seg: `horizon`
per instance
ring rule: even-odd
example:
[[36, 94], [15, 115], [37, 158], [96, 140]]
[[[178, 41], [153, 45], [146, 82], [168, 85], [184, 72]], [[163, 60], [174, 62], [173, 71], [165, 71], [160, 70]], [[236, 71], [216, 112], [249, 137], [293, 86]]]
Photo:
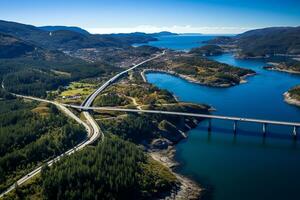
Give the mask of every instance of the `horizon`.
[[[116, 34], [137, 33], [143, 33], [150, 34], [164, 32], [169, 32], [181, 35], [210, 35], [214, 36], [221, 35], [227, 36], [225, 35], [232, 36], [237, 35], [245, 32], [257, 29], [274, 28], [286, 27], [290, 27], [295, 28], [300, 27], [300, 25], [292, 26], [278, 26], [260, 27], [244, 28], [240, 28], [240, 30], [244, 30], [245, 31], [237, 32], [205, 32], [207, 31], [198, 32], [188, 31], [190, 32], [178, 31], [173, 31], [169, 29], [171, 28], [165, 27], [160, 28], [156, 27], [155, 26], [152, 30], [148, 28], [144, 29], [140, 27], [144, 27], [145, 26], [141, 26], [130, 28], [109, 28], [111, 29], [103, 28], [99, 28], [95, 29], [91, 28], [86, 28], [74, 25], [70, 25], [66, 24], [67, 25], [57, 24], [48, 24], [38, 25], [32, 24], [16, 21], [8, 20], [4, 19], [0, 19], [0, 21], [4, 21], [9, 22], [35, 26], [36, 27], [60, 27], [60, 26], [65, 27], [69, 27], [80, 28], [84, 30], [89, 32], [91, 34]], [[208, 30], [209, 28], [214, 29], [234, 29], [234, 27], [198, 27], [198, 29]], [[108, 31], [110, 30], [115, 30], [113, 31]], [[101, 30], [103, 31], [98, 31]]]
[[73, 26], [82, 28], [92, 33], [104, 34], [115, 33], [125, 33], [140, 32], [151, 33], [165, 31], [176, 33], [224, 34], [237, 34], [254, 29], [270, 27], [282, 27], [289, 26], [296, 27], [300, 25], [300, 14], [297, 8], [300, 8], [300, 2], [293, 0], [281, 1], [283, 0], [271, 0], [267, 2], [261, 2], [257, 0], [252, 1], [248, 0], [242, 2], [235, 0], [204, 0], [200, 2], [195, 0], [167, 0], [161, 1], [155, 0], [150, 2], [133, 0], [127, 1], [115, 0], [111, 1], [105, 0], [98, 1], [94, 0], [88, 0], [89, 4], [77, 0], [61, 2], [57, 0], [49, 2], [33, 0], [29, 0], [25, 2], [18, 0], [10, 0], [12, 1], [2, 3], [0, 10], [0, 19], [38, 26]]

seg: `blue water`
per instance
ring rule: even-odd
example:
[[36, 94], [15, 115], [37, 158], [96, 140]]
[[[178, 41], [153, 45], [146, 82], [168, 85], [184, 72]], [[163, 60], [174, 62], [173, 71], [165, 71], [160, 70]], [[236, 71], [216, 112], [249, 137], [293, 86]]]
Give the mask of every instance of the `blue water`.
[[[207, 198], [218, 200], [237, 200], [270, 199], [274, 200], [285, 199], [299, 199], [300, 177], [300, 141], [293, 141], [291, 137], [292, 129], [288, 127], [274, 126], [267, 126], [267, 136], [262, 138], [262, 129], [261, 125], [246, 123], [239, 123], [237, 134], [233, 135], [232, 123], [218, 120], [212, 120], [212, 132], [207, 132], [207, 122], [201, 122], [197, 128], [189, 132], [189, 137], [177, 145], [177, 151], [176, 158], [181, 164], [179, 172], [191, 177], [207, 189]], [[191, 83], [179, 78], [166, 74], [152, 73], [147, 75], [148, 81], [160, 87], [171, 91], [183, 101], [208, 104], [216, 108], [215, 114], [221, 115], [236, 116], [264, 119], [300, 122], [300, 108], [284, 103], [282, 94], [291, 87], [300, 84], [300, 76], [279, 72], [263, 70], [262, 66], [266, 64], [264, 60], [237, 60], [230, 53], [209, 58], [228, 64], [253, 69], [259, 74], [247, 79], [248, 83], [229, 88], [212, 88]]]
[[[212, 39], [212, 38], [216, 37], [213, 35], [170, 35], [172, 36], [168, 36], [158, 37], [159, 41], [152, 41], [147, 43], [147, 45], [149, 45], [162, 48], [169, 48], [175, 50], [179, 50], [186, 51], [192, 48], [202, 46], [206, 44], [202, 42]], [[133, 46], [139, 46], [144, 45], [146, 44], [136, 44]]]

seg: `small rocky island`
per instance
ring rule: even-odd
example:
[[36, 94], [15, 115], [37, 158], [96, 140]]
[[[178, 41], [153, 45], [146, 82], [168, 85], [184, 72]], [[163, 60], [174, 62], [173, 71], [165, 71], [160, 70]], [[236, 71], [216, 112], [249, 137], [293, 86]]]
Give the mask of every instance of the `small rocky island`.
[[300, 74], [300, 61], [292, 59], [290, 59], [284, 62], [270, 62], [269, 65], [264, 67], [264, 69], [271, 70], [273, 70], [285, 72], [289, 73]]
[[284, 97], [286, 102], [293, 105], [300, 106], [300, 85], [299, 85], [295, 87], [290, 89], [288, 92], [284, 93]]

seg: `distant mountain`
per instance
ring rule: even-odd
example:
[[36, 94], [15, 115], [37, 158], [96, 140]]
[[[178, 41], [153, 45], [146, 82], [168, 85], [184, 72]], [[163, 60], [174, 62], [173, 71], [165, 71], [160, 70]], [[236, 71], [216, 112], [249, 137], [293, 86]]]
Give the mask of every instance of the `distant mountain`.
[[273, 27], [261, 29], [251, 30], [233, 37], [219, 37], [207, 42], [213, 44], [223, 44], [234, 45], [241, 49], [241, 54], [247, 56], [251, 57], [258, 56], [262, 56], [278, 54], [300, 54], [300, 27]]
[[203, 42], [209, 44], [225, 45], [230, 44], [234, 42], [234, 38], [233, 37], [225, 36], [221, 36], [217, 37], [213, 39]]
[[54, 31], [62, 31], [66, 30], [67, 31], [71, 31], [83, 34], [83, 35], [87, 35], [91, 34], [87, 31], [79, 27], [67, 26], [40, 26], [42, 27], [37, 27], [45, 31], [53, 32]]
[[220, 46], [216, 45], [205, 45], [205, 46], [194, 48], [191, 49], [189, 53], [194, 54], [202, 55], [204, 56], [208, 56], [219, 55], [223, 53], [222, 48]]
[[49, 33], [40, 29], [36, 27], [31, 25], [27, 25], [19, 23], [6, 21], [0, 20], [0, 33], [2, 33], [10, 35], [21, 39], [25, 41], [30, 41], [34, 43], [34, 42], [38, 41], [42, 41], [43, 39], [47, 39], [47, 37], [49, 34]]
[[46, 31], [34, 26], [0, 20], [0, 33], [7, 34], [21, 39], [25, 41], [47, 49], [58, 50], [74, 50], [84, 48], [111, 47], [124, 47], [129, 46], [134, 43], [142, 43], [157, 39], [144, 33], [120, 34], [109, 34], [105, 35], [95, 34], [82, 34], [75, 31], [68, 30]]
[[174, 33], [166, 31], [163, 31], [161, 32], [149, 34], [150, 35], [153, 37], [167, 36], [178, 35], [177, 33]]
[[23, 56], [34, 51], [37, 48], [32, 45], [14, 37], [9, 35], [3, 34], [0, 33], [0, 58], [13, 58]]

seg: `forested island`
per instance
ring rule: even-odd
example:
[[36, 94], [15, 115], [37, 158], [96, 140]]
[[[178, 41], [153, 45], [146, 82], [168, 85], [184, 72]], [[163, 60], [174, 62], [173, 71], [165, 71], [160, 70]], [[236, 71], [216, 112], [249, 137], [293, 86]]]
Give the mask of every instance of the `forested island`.
[[192, 82], [215, 87], [227, 87], [236, 85], [245, 82], [245, 77], [256, 74], [253, 70], [236, 67], [214, 61], [210, 60], [209, 61], [206, 57], [200, 56], [194, 50], [189, 53], [185, 53], [169, 52], [165, 57], [158, 60], [153, 61], [150, 63], [146, 64], [144, 72], [154, 71], [163, 72], [169, 73], [175, 75]]
[[189, 51], [189, 53], [198, 55], [203, 56], [210, 56], [219, 55], [223, 53], [223, 49], [220, 46], [216, 45], [205, 45], [205, 46], [194, 48]]

